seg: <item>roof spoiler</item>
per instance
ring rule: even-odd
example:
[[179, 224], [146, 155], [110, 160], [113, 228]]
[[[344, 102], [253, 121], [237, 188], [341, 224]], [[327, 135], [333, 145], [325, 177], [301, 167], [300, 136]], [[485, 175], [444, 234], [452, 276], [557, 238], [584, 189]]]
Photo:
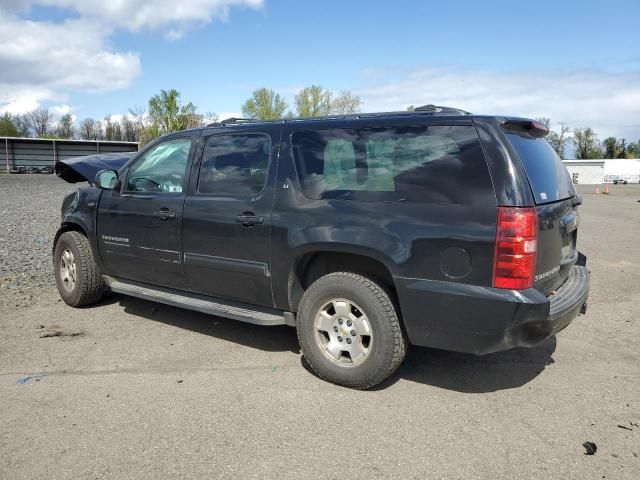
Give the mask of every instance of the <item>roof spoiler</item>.
[[526, 133], [534, 137], [541, 138], [545, 136], [549, 133], [549, 129], [543, 124], [536, 121], [524, 119], [510, 119], [502, 122], [501, 125], [503, 129], [522, 133]]

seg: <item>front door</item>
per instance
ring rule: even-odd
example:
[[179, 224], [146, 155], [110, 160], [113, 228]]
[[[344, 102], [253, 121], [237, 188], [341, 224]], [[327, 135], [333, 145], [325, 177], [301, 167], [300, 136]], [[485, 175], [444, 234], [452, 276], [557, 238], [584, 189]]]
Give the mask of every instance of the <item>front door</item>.
[[279, 128], [272, 132], [242, 132], [214, 134], [205, 138], [197, 179], [191, 182], [190, 193], [185, 202], [183, 226], [183, 244], [185, 273], [193, 291], [221, 298], [264, 306], [273, 306], [271, 287], [270, 242], [271, 213], [273, 194], [273, 181], [268, 179], [275, 174], [274, 159], [277, 155]]
[[192, 136], [167, 139], [154, 146], [135, 160], [123, 174], [120, 189], [102, 192], [97, 215], [97, 234], [99, 251], [107, 274], [150, 284], [187, 290], [183, 269], [181, 253], [181, 229], [190, 155], [192, 148]]

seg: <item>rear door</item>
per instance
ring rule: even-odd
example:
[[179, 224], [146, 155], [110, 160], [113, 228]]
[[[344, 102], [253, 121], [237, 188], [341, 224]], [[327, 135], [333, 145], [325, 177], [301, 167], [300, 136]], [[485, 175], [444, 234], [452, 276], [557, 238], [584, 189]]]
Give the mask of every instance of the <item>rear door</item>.
[[538, 220], [537, 253], [534, 287], [546, 294], [557, 288], [566, 280], [570, 268], [576, 263], [578, 256], [576, 245], [579, 218], [577, 208], [579, 204], [573, 184], [566, 168], [556, 153], [545, 139], [525, 132], [510, 131], [505, 135], [516, 152], [525, 171], [535, 200]]
[[258, 131], [220, 131], [203, 137], [203, 147], [197, 173], [190, 185], [190, 193], [185, 202], [183, 226], [183, 241], [185, 274], [194, 292], [261, 306], [272, 306], [270, 250], [271, 215], [273, 198], [273, 179], [278, 149], [280, 127]]

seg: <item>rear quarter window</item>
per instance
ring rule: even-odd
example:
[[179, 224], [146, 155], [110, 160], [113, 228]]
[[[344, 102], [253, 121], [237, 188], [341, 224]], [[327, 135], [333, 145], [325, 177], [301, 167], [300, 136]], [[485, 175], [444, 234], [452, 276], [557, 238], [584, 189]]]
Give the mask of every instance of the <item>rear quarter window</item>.
[[479, 139], [473, 126], [401, 126], [380, 128], [344, 129], [332, 129], [294, 132], [292, 136], [292, 146], [296, 167], [303, 193], [311, 199], [340, 199], [362, 201], [401, 201], [425, 203], [495, 205], [496, 201], [490, 177]]
[[525, 170], [529, 183], [537, 204], [549, 203], [569, 198], [575, 195], [575, 190], [568, 172], [558, 155], [544, 138], [535, 138], [525, 133], [506, 133], [509, 141], [514, 148]]

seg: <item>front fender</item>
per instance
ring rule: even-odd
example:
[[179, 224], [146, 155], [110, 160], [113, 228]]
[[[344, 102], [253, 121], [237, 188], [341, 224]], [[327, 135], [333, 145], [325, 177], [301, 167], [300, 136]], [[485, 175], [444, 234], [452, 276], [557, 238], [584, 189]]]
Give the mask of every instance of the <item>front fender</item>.
[[61, 223], [59, 228], [56, 233], [52, 247], [55, 251], [55, 246], [60, 235], [67, 231], [80, 231], [87, 237], [90, 243], [94, 257], [101, 268], [102, 268], [97, 246], [96, 231], [96, 214], [99, 201], [102, 190], [90, 187], [88, 188], [82, 188], [66, 196], [62, 202], [61, 215]]

